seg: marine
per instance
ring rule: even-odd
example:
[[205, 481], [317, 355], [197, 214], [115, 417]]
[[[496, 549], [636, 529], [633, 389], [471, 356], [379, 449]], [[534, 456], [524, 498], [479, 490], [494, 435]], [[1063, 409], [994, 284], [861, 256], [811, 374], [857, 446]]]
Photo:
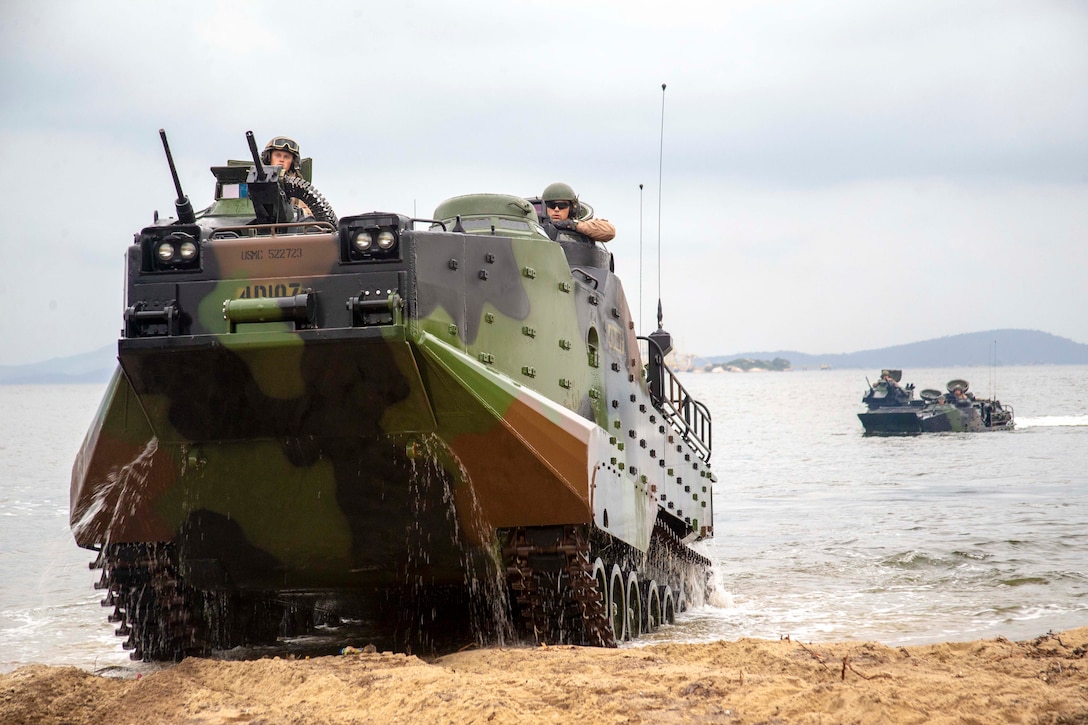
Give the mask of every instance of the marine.
[[[267, 143], [262, 153], [262, 160], [265, 164], [281, 166], [283, 175], [300, 180], [311, 181], [303, 174], [301, 153], [299, 144], [291, 138], [284, 136], [276, 136]], [[301, 199], [297, 197], [289, 197], [292, 204], [300, 210], [302, 217], [313, 217], [313, 213], [308, 205]]]
[[562, 182], [555, 182], [547, 186], [541, 196], [546, 211], [547, 221], [553, 229], [560, 231], [572, 231], [593, 241], [606, 242], [612, 240], [616, 234], [616, 227], [606, 219], [583, 218], [584, 210], [578, 202], [578, 196], [570, 185]]

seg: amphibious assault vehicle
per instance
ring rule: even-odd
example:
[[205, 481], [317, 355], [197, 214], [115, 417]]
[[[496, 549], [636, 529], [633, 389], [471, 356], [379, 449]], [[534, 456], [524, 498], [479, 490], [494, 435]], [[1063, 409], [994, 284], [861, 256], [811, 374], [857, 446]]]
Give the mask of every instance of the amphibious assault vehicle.
[[868, 411], [857, 414], [867, 435], [906, 435], [927, 432], [968, 432], [1009, 429], [1014, 427], [1013, 409], [995, 400], [976, 398], [970, 391], [967, 380], [957, 379], [947, 382], [947, 395], [933, 389], [921, 390], [919, 399], [914, 399], [914, 383], [900, 386], [902, 371], [883, 369], [877, 383], [871, 384], [862, 399]]
[[[662, 327], [640, 339], [610, 255], [601, 245], [547, 227], [530, 200], [507, 194], [473, 194], [444, 201], [429, 220], [381, 211], [338, 218], [312, 185], [263, 164], [248, 133], [252, 162], [214, 167], [215, 201], [195, 213], [180, 186], [164, 133], [162, 138], [177, 192], [177, 216], [139, 230], [128, 250], [126, 298], [116, 371], [73, 467], [70, 522], [78, 545], [96, 551], [104, 605], [133, 659], [171, 659], [286, 636], [353, 618], [378, 623], [401, 649], [420, 651], [442, 647], [436, 632], [462, 625], [479, 641], [565, 642], [609, 646], [661, 625], [704, 594], [710, 562], [691, 545], [713, 535], [711, 416], [665, 365], [670, 339]], [[289, 198], [302, 198], [313, 214], [302, 219]]]

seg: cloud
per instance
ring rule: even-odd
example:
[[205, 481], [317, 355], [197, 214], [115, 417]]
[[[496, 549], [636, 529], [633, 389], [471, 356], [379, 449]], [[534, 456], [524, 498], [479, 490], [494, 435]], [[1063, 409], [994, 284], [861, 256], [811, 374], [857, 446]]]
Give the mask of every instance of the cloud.
[[[843, 352], [992, 327], [1030, 327], [1088, 342], [1088, 325], [1077, 312], [1088, 170], [1088, 5], [1064, 2], [920, 2], [890, 5], [859, 0], [703, 2], [415, 2], [387, 4], [254, 2], [72, 3], [14, 0], [0, 29], [0, 154], [11, 171], [0, 179], [9, 231], [0, 237], [0, 251], [18, 272], [0, 280], [0, 305], [50, 312], [0, 318], [0, 365], [95, 349], [116, 337], [121, 320], [124, 248], [155, 211], [171, 214], [174, 195], [156, 130], [167, 128], [184, 190], [198, 207], [211, 201], [210, 165], [248, 156], [243, 134], [294, 136], [315, 162], [316, 184], [341, 215], [382, 208], [426, 215], [444, 198], [477, 190], [537, 194], [549, 181], [566, 180], [621, 230], [612, 248], [633, 304], [642, 291], [644, 320], [650, 324], [656, 299], [656, 238], [661, 217], [666, 318], [694, 349], [709, 354], [762, 346]], [[950, 266], [971, 269], [968, 282], [947, 271]], [[668, 83], [662, 128], [661, 82]]]
[[667, 326], [690, 350], [704, 354], [783, 349], [833, 353], [869, 349], [964, 332], [1007, 327], [1044, 328], [1063, 336], [1084, 340], [1085, 328], [1078, 315], [1060, 311], [1076, 292], [1088, 253], [1080, 231], [1088, 221], [1088, 188], [1020, 186], [961, 187], [937, 179], [918, 182], [869, 183], [814, 191], [740, 188], [715, 189], [722, 200], [714, 225], [688, 223], [671, 235], [673, 243], [665, 247], [663, 270]]

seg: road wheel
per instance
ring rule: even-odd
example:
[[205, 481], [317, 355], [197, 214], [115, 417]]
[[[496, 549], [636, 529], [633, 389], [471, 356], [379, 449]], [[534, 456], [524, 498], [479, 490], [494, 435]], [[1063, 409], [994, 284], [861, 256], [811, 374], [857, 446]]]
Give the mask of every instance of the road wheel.
[[646, 631], [651, 632], [656, 631], [660, 626], [662, 622], [662, 606], [660, 589], [656, 580], [651, 580], [646, 591]]
[[643, 604], [642, 593], [638, 577], [636, 572], [630, 572], [627, 577], [626, 590], [626, 612], [627, 630], [625, 639], [632, 640], [641, 636], [643, 623]]
[[662, 605], [662, 620], [664, 624], [675, 624], [676, 606], [676, 599], [670, 586], [666, 585], [662, 598], [661, 607]]
[[621, 569], [618, 565], [613, 565], [609, 576], [608, 595], [608, 610], [610, 615], [614, 638], [618, 642], [625, 640], [627, 631], [624, 581]]

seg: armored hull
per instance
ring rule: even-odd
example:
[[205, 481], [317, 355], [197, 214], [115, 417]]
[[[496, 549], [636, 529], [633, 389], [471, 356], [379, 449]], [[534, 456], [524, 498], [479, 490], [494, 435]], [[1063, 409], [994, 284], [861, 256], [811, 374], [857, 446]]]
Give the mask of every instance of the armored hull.
[[866, 434], [901, 435], [928, 432], [940, 432], [963, 431], [975, 429], [971, 427], [973, 416], [971, 411], [962, 412], [951, 405], [920, 405], [914, 406], [886, 407], [858, 414], [865, 430]]
[[[135, 658], [160, 659], [272, 639], [318, 622], [361, 612], [385, 612], [398, 641], [420, 650], [443, 618], [464, 617], [452, 603], [467, 601], [474, 635], [610, 645], [668, 620], [705, 586], [708, 561], [689, 545], [714, 533], [709, 415], [670, 373], [654, 341], [639, 340], [609, 253], [586, 241], [548, 239], [527, 201], [507, 195], [476, 195], [449, 200], [423, 225], [398, 214], [372, 213], [330, 221], [261, 224], [239, 199], [222, 199], [187, 223], [165, 221], [142, 230], [129, 250], [125, 320], [114, 377], [73, 468], [71, 524], [78, 545], [97, 551], [106, 604]], [[187, 242], [196, 246], [188, 260], [161, 250]]]
[[934, 432], [972, 432], [1011, 429], [1014, 425], [1013, 410], [996, 400], [978, 399], [968, 393], [969, 384], [962, 380], [949, 381], [947, 396], [932, 388], [920, 392], [921, 399], [913, 399], [913, 384], [902, 387], [897, 386], [902, 372], [883, 370], [880, 381], [868, 390], [862, 400], [867, 406], [867, 411], [858, 414], [866, 435], [905, 435]]

